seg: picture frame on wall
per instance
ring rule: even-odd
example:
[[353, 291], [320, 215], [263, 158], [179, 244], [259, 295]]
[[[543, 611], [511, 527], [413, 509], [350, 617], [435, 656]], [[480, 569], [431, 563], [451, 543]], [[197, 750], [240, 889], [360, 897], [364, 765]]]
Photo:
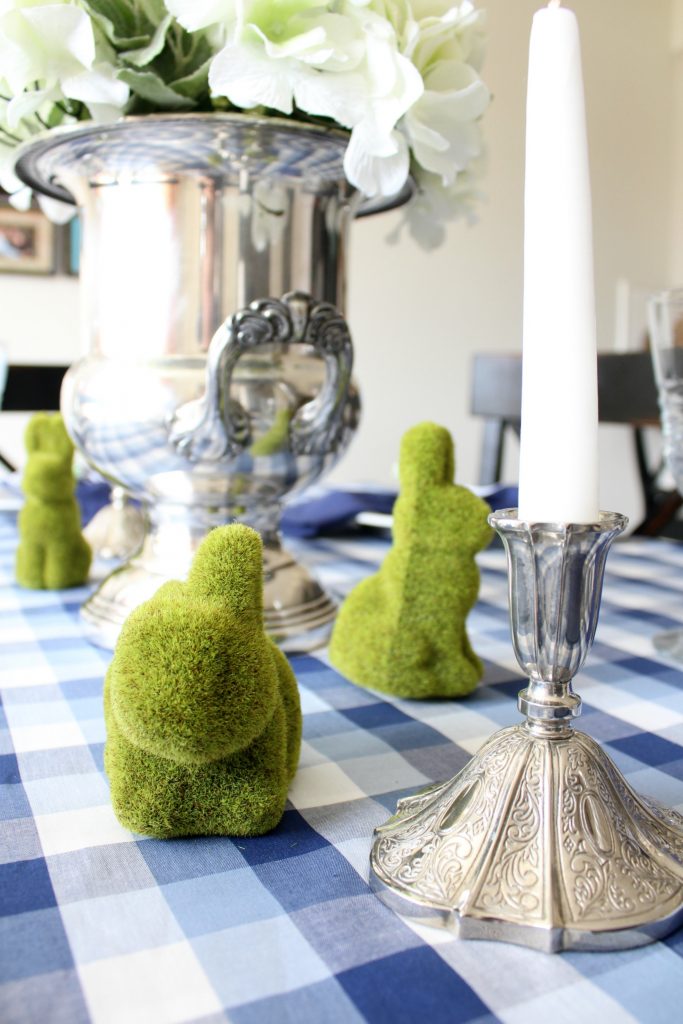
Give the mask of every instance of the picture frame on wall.
[[55, 226], [55, 243], [56, 247], [55, 266], [55, 273], [60, 276], [79, 276], [80, 270], [80, 218], [76, 215], [66, 223]]
[[78, 276], [80, 271], [81, 222], [79, 216], [75, 216], [65, 227], [68, 237], [68, 267], [67, 271], [69, 275]]
[[9, 273], [45, 275], [54, 273], [56, 268], [55, 257], [55, 227], [39, 209], [17, 210], [6, 203], [0, 203], [0, 273]]

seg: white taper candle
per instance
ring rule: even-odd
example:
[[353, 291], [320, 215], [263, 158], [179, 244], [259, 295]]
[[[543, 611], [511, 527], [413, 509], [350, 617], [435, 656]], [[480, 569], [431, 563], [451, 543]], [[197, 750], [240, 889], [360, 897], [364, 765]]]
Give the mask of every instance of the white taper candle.
[[598, 519], [597, 365], [590, 184], [579, 35], [575, 14], [552, 2], [534, 15], [530, 44], [527, 103], [524, 272], [523, 373], [519, 490], [519, 518], [539, 522], [592, 522]]

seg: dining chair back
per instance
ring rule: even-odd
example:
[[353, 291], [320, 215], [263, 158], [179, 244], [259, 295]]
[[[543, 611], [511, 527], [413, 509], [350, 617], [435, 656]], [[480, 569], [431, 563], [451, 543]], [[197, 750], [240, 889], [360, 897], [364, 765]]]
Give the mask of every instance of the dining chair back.
[[[60, 407], [60, 393], [62, 380], [68, 368], [64, 365], [40, 365], [10, 363], [7, 367], [4, 391], [0, 397], [0, 412], [11, 412], [57, 411]], [[14, 470], [14, 464], [0, 452], [0, 461], [7, 469]]]
[[[683, 529], [673, 521], [682, 501], [677, 491], [664, 491], [657, 484], [662, 462], [654, 463], [648, 452], [645, 437], [645, 427], [659, 425], [659, 406], [651, 358], [649, 351], [620, 353], [600, 353], [598, 357], [598, 401], [600, 422], [631, 426], [639, 479], [645, 507], [644, 518], [633, 532], [645, 535], [683, 536]], [[500, 481], [506, 435], [510, 432], [519, 436], [520, 426], [522, 382], [522, 360], [519, 354], [475, 354], [472, 375], [470, 412], [485, 419], [479, 478], [479, 484], [491, 484]]]

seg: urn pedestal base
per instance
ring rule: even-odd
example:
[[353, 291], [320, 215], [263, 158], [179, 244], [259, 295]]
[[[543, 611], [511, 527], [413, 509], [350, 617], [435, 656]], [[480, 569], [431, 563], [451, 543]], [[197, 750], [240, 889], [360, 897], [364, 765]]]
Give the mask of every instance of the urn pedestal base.
[[[113, 650], [125, 618], [139, 605], [150, 598], [168, 580], [186, 578], [193, 557], [207, 530], [230, 520], [229, 516], [218, 515], [215, 522], [207, 523], [203, 519], [193, 525], [184, 518], [157, 523], [148, 534], [138, 554], [108, 576], [80, 610], [90, 640], [99, 646]], [[286, 653], [303, 653], [324, 645], [328, 638], [337, 612], [337, 605], [311, 573], [281, 546], [277, 533], [262, 531], [264, 547], [264, 625], [267, 632]]]

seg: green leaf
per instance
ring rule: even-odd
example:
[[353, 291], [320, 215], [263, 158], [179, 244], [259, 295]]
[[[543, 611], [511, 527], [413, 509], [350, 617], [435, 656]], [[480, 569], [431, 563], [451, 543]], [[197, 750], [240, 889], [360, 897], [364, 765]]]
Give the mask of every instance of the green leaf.
[[153, 26], [159, 23], [167, 15], [167, 9], [164, 0], [136, 0], [132, 0], [140, 10], [141, 13], [149, 22]]
[[48, 126], [50, 128], [56, 127], [63, 122], [66, 114], [66, 111], [58, 106], [57, 104], [53, 104], [45, 119]]
[[101, 28], [109, 40], [116, 45], [135, 45], [134, 39], [140, 40], [140, 45], [147, 41], [147, 36], [141, 36], [139, 26], [135, 16], [134, 7], [128, 3], [123, 3], [118, 0], [81, 0], [81, 5], [86, 11]]
[[194, 108], [196, 104], [192, 99], [176, 92], [162, 81], [160, 77], [151, 71], [139, 71], [132, 68], [125, 68], [118, 71], [117, 78], [129, 85], [132, 91], [142, 99], [151, 103], [160, 110], [185, 110]]
[[132, 35], [125, 37], [117, 35], [114, 26], [107, 19], [100, 15], [92, 13], [91, 17], [94, 24], [100, 31], [107, 42], [114, 48], [114, 52], [118, 52], [121, 48], [128, 48], [141, 47], [145, 45], [149, 42], [149, 35]]
[[206, 61], [191, 73], [173, 82], [172, 86], [174, 90], [183, 95], [197, 100], [203, 92], [208, 94], [208, 73], [212, 57], [209, 57]]
[[166, 8], [163, 0], [80, 0], [80, 5], [87, 11], [109, 41], [117, 50], [128, 49], [139, 49], [150, 45], [156, 34], [161, 22], [168, 18], [170, 24], [173, 20]]
[[165, 45], [167, 31], [173, 20], [172, 15], [166, 14], [159, 24], [150, 41], [147, 45], [138, 49], [132, 49], [120, 53], [120, 58], [128, 63], [138, 67], [142, 67], [150, 63], [163, 49]]

